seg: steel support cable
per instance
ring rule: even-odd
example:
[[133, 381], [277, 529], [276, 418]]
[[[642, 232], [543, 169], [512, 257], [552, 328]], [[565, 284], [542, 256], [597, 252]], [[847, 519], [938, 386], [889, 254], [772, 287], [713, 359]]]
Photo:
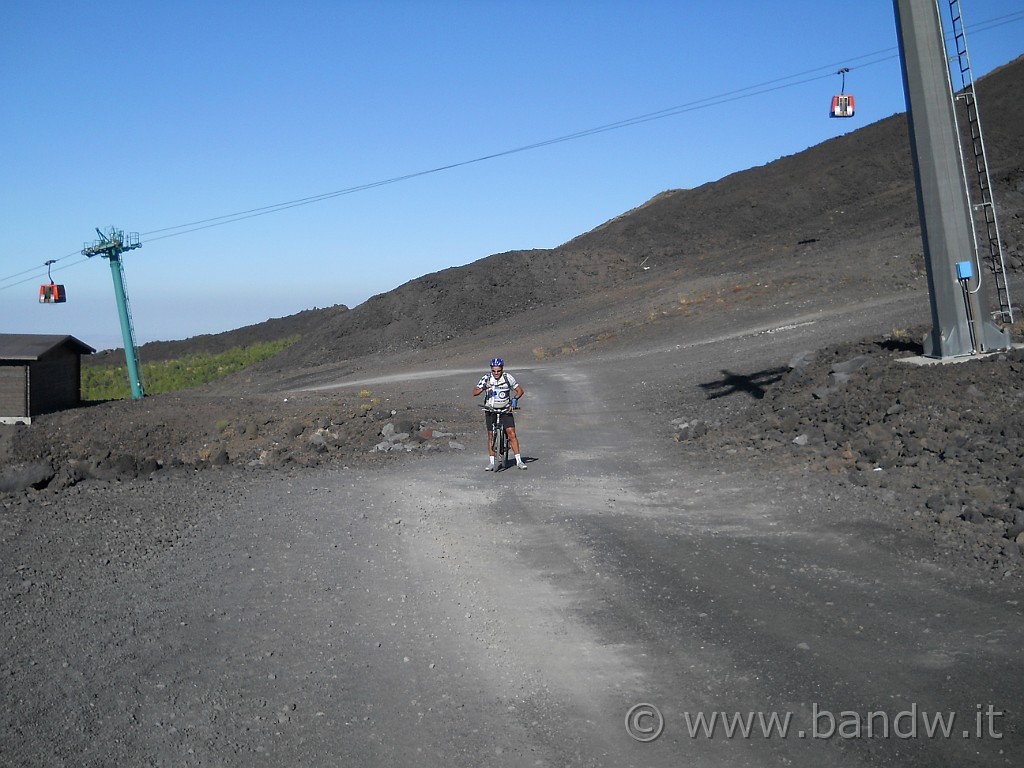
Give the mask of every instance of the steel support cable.
[[[831, 77], [837, 74], [831, 68], [841, 63], [869, 60], [852, 69], [871, 66], [896, 57], [895, 48], [888, 48], [824, 66], [675, 106], [549, 139], [467, 160], [412, 173], [294, 200], [144, 232], [148, 241], [164, 239], [282, 211], [458, 168], [516, 154], [715, 106]], [[0, 278], [0, 291], [38, 279], [43, 272], [37, 267]], [[972, 26], [971, 32], [985, 31], [1019, 21], [1024, 20], [1024, 10], [981, 22]], [[52, 261], [58, 263], [81, 253], [75, 251]], [[88, 260], [81, 259], [59, 268], [66, 269]], [[803, 76], [824, 71], [830, 71], [810, 77]], [[27, 274], [31, 276], [20, 280], [15, 279]]]
[[[706, 98], [565, 135], [463, 161], [387, 179], [264, 207], [211, 218], [142, 233], [150, 241], [157, 240], [285, 210], [449, 170], [545, 147], [710, 107], [811, 82], [833, 76], [834, 72], [819, 75], [801, 80], [792, 80], [800, 74], [770, 81], [723, 94]], [[861, 66], [869, 66], [896, 56], [891, 54], [880, 59], [869, 62]]]

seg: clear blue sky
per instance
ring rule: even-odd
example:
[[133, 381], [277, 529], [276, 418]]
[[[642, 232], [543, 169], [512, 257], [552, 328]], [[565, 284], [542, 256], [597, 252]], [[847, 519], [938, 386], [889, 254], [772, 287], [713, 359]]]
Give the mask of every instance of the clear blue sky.
[[[98, 227], [140, 232], [143, 246], [122, 256], [138, 342], [218, 332], [315, 307], [358, 303], [416, 277], [507, 250], [555, 247], [668, 189], [694, 187], [798, 151], [905, 110], [892, 4], [889, 0], [831, 1], [542, 0], [373, 0], [90, 2], [11, 0], [0, 5], [0, 78], [3, 236], [0, 240], [0, 332], [72, 334], [99, 349], [122, 346], [109, 265], [78, 253]], [[981, 75], [1024, 54], [1024, 13], [1018, 0], [962, 0], [974, 73]], [[180, 225], [348, 190], [328, 199], [194, 231]], [[857, 115], [850, 120], [829, 120], [826, 111], [847, 65], [846, 91], [856, 95]], [[57, 259], [52, 278], [67, 287], [67, 305], [39, 305], [37, 298], [47, 259]], [[657, 117], [613, 130], [589, 131], [643, 116]], [[518, 152], [503, 153], [579, 133], [587, 135]]]

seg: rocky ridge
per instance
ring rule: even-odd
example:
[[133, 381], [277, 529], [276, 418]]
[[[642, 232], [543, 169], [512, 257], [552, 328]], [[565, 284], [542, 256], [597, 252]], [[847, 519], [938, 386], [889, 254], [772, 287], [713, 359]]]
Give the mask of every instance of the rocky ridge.
[[681, 416], [672, 423], [674, 437], [689, 452], [705, 456], [743, 456], [743, 460], [800, 471], [878, 496], [878, 520], [898, 528], [927, 532], [949, 560], [963, 562], [997, 579], [1024, 575], [1024, 391], [1019, 386], [1024, 370], [1024, 350], [1018, 349], [953, 363], [924, 365], [907, 362], [920, 354], [920, 346], [905, 336], [867, 339], [797, 355], [786, 367], [754, 376], [752, 380], [773, 380], [755, 392], [754, 404], [715, 423]]

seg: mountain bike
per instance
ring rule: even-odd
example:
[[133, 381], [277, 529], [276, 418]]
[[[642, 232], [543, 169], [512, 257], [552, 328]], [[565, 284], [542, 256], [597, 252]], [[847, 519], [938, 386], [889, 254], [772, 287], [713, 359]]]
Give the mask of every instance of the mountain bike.
[[511, 444], [502, 418], [511, 414], [512, 408], [497, 409], [486, 405], [480, 405], [484, 410], [496, 414], [490, 432], [490, 439], [495, 457], [494, 471], [501, 471], [508, 465], [511, 451]]

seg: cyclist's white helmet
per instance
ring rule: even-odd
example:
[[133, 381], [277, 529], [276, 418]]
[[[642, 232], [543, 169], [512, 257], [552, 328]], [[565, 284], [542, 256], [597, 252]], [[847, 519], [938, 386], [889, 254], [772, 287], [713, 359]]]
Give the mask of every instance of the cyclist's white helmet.
[[490, 364], [491, 367], [503, 367], [503, 359], [499, 357], [491, 359]]

